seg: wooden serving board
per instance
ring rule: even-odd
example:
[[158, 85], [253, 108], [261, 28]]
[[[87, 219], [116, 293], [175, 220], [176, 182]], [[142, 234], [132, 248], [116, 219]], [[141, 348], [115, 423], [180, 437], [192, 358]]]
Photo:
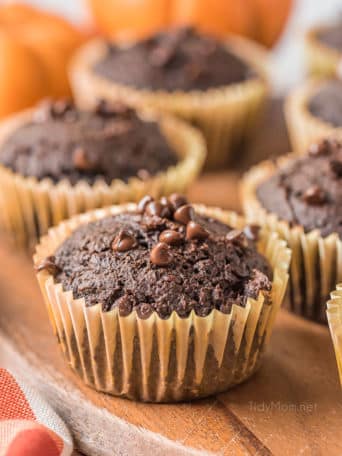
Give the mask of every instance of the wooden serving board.
[[[235, 455], [342, 455], [342, 412], [341, 393], [333, 350], [328, 329], [281, 311], [262, 368], [252, 379], [232, 390], [208, 399], [186, 403], [166, 405], [137, 403], [95, 392], [84, 385], [65, 363], [49, 324], [46, 311], [35, 279], [30, 258], [10, 248], [4, 240], [0, 240], [0, 363], [18, 373], [41, 392], [66, 422], [73, 434], [76, 448], [85, 454], [93, 456], [126, 455], [202, 455], [206, 454]], [[224, 172], [204, 176], [190, 191], [190, 199], [239, 210], [237, 194], [238, 175]]]

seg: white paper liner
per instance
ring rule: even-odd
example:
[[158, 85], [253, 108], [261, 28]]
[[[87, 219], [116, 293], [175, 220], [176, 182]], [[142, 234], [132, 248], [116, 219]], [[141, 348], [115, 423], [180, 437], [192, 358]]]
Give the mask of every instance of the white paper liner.
[[104, 42], [98, 39], [88, 43], [78, 51], [70, 67], [70, 76], [73, 93], [76, 100], [80, 106], [88, 109], [94, 107], [100, 98], [112, 101], [120, 100], [137, 107], [150, 107], [154, 109], [165, 111], [182, 118], [201, 129], [207, 141], [208, 151], [206, 166], [210, 168], [216, 168], [227, 163], [237, 145], [247, 138], [253, 130], [254, 125], [267, 94], [266, 71], [266, 52], [258, 45], [240, 37], [230, 37], [227, 41], [228, 46], [238, 55], [247, 61], [257, 72], [259, 76], [248, 81], [217, 89], [213, 89], [203, 92], [199, 91], [183, 92], [179, 91], [170, 93], [161, 91], [140, 90], [115, 83], [96, 74], [92, 68], [106, 52], [106, 46]]
[[327, 303], [327, 317], [336, 357], [338, 369], [341, 385], [342, 387], [342, 282], [336, 286], [336, 288], [331, 294], [331, 299]]
[[[131, 177], [127, 183], [118, 179], [109, 184], [104, 181], [99, 181], [91, 185], [84, 181], [80, 181], [75, 185], [71, 185], [67, 179], [54, 184], [49, 178], [39, 181], [35, 178], [23, 177], [0, 165], [0, 228], [18, 245], [26, 248], [30, 248], [35, 245], [41, 235], [45, 234], [50, 226], [56, 225], [62, 220], [91, 209], [129, 201], [138, 201], [143, 195], [148, 194], [157, 197], [175, 192], [184, 192], [199, 173], [205, 159], [206, 149], [204, 139], [200, 132], [182, 121], [168, 116], [154, 115], [146, 111], [141, 116], [145, 118], [158, 120], [162, 130], [171, 146], [179, 157], [178, 163], [174, 166], [169, 168], [146, 180], [142, 180], [137, 177]], [[32, 111], [28, 111], [3, 122], [0, 126], [0, 144], [17, 128], [32, 118]]]
[[309, 100], [318, 88], [325, 81], [311, 80], [306, 82], [290, 94], [285, 104], [285, 115], [291, 141], [294, 151], [299, 154], [303, 154], [307, 152], [309, 146], [313, 143], [323, 138], [332, 138], [342, 140], [342, 128], [334, 126], [312, 115], [308, 109], [307, 104]]
[[[178, 401], [207, 396], [227, 389], [251, 376], [259, 366], [261, 357], [272, 331], [274, 320], [283, 298], [287, 284], [290, 253], [284, 242], [276, 234], [262, 230], [258, 248], [269, 260], [273, 268], [273, 279], [272, 292], [261, 292], [256, 300], [248, 299], [245, 307], [234, 304], [229, 315], [216, 310], [206, 317], [199, 317], [192, 312], [189, 317], [182, 319], [174, 311], [168, 320], [163, 320], [155, 313], [145, 320], [139, 318], [135, 311], [126, 317], [120, 316], [117, 309], [104, 313], [100, 304], [87, 308], [83, 299], [74, 300], [71, 291], [63, 291], [61, 284], [55, 284], [53, 278], [47, 271], [41, 271], [37, 275], [53, 327], [69, 364], [88, 385], [98, 390], [112, 394], [145, 401], [161, 402]], [[50, 230], [37, 247], [35, 264], [53, 253], [58, 246], [81, 224], [96, 220], [112, 214], [135, 210], [137, 206], [130, 204], [93, 211], [73, 218]], [[235, 214], [201, 206], [194, 206], [199, 213], [218, 218], [231, 226], [244, 227], [244, 220]]]
[[342, 242], [336, 232], [326, 237], [321, 236], [319, 230], [314, 230], [305, 234], [302, 226], [291, 227], [289, 223], [278, 218], [276, 214], [271, 214], [263, 208], [256, 195], [256, 189], [261, 183], [271, 177], [279, 167], [285, 166], [287, 162], [296, 156], [290, 155], [285, 157], [281, 157], [276, 164], [270, 161], [265, 161], [254, 167], [244, 176], [241, 188], [243, 207], [248, 222], [257, 223], [279, 234], [287, 243], [292, 252], [292, 258], [290, 268], [290, 276], [288, 294], [285, 304], [291, 311], [304, 317], [322, 323], [326, 323], [326, 302], [330, 292], [337, 282], [342, 281]]

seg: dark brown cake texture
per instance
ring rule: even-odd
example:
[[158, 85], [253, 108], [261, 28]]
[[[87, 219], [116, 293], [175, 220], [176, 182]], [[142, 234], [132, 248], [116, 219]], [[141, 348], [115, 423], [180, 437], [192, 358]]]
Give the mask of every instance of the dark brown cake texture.
[[46, 259], [38, 266], [38, 270], [44, 269], [55, 276], [55, 282], [62, 283], [64, 290], [72, 290], [75, 298], [85, 298], [87, 307], [101, 302], [104, 312], [118, 307], [121, 315], [125, 316], [136, 310], [140, 318], [147, 318], [154, 311], [162, 318], [167, 318], [174, 310], [181, 317], [187, 317], [193, 309], [198, 316], [207, 316], [214, 308], [229, 314], [233, 303], [244, 306], [248, 297], [256, 298], [261, 290], [270, 291], [272, 274], [267, 260], [257, 250], [255, 245], [258, 235], [258, 226], [247, 226], [244, 231], [233, 229], [218, 220], [198, 214], [182, 195], [174, 194], [167, 198], [155, 200], [147, 196], [141, 200], [136, 211], [111, 216], [79, 227], [57, 250], [53, 256]]
[[79, 111], [70, 101], [61, 100], [56, 102], [46, 101], [37, 108], [31, 121], [21, 126], [10, 135], [0, 148], [0, 164], [23, 176], [35, 177], [39, 180], [49, 177], [54, 183], [66, 178], [72, 185], [83, 179], [91, 184], [100, 179], [109, 184], [115, 179], [127, 180], [134, 176], [145, 179], [176, 164], [177, 160], [176, 154], [170, 147], [156, 122], [141, 119], [134, 110], [120, 103], [110, 105], [102, 100], [94, 112]]
[[333, 79], [322, 83], [308, 102], [308, 109], [312, 115], [336, 127], [342, 127], [342, 81], [337, 79]]
[[245, 81], [255, 76], [253, 70], [223, 44], [211, 37], [198, 34], [194, 29], [186, 27], [167, 30], [152, 37], [123, 48], [113, 44], [108, 45], [108, 51], [104, 58], [95, 65], [94, 69], [96, 73], [115, 82], [140, 89], [175, 91], [205, 90], [215, 88]]
[[342, 240], [342, 145], [335, 140], [325, 139], [320, 142], [311, 145], [307, 155], [293, 160], [284, 167], [280, 168], [273, 176], [257, 187], [257, 196], [261, 204], [268, 212], [277, 214], [279, 218], [288, 222], [292, 225], [300, 225], [304, 227], [305, 233], [318, 228], [323, 237], [327, 236], [332, 233], [337, 233]]

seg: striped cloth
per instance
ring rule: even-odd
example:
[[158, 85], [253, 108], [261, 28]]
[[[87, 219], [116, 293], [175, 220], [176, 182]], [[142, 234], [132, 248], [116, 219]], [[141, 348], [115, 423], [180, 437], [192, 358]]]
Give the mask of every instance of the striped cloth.
[[5, 369], [0, 368], [0, 456], [67, 456], [71, 455], [73, 446], [71, 437], [68, 430], [63, 422], [46, 402], [32, 389], [23, 383]]

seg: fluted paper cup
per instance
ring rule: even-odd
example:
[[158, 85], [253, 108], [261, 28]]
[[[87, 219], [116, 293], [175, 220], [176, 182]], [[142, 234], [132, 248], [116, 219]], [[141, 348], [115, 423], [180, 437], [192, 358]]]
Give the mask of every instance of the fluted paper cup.
[[[268, 343], [276, 315], [281, 304], [288, 280], [287, 272], [290, 259], [290, 251], [277, 234], [262, 230], [257, 249], [267, 257], [273, 269], [272, 292], [261, 291], [256, 299], [248, 299], [245, 308], [235, 303], [228, 315], [214, 309], [207, 317], [199, 317], [192, 311], [188, 318], [181, 318], [174, 311], [168, 319], [162, 319], [154, 312], [148, 319], [141, 319], [134, 310], [129, 316], [120, 316], [117, 308], [104, 313], [100, 303], [91, 307], [86, 307], [84, 299], [74, 299], [71, 291], [65, 291], [46, 270], [38, 272], [37, 276], [53, 327], [68, 363], [87, 385], [100, 391], [137, 400], [157, 402], [171, 402], [203, 397], [223, 391], [251, 376], [260, 365], [261, 356]], [[90, 212], [73, 218], [50, 230], [38, 246], [34, 260], [36, 265], [48, 256], [53, 254], [58, 246], [80, 225], [111, 215], [136, 210], [136, 205], [115, 206]], [[195, 206], [195, 211], [218, 219], [234, 227], [244, 227], [244, 220], [235, 214], [201, 206]]]
[[336, 286], [336, 288], [331, 294], [331, 298], [327, 304], [327, 317], [334, 348], [340, 380], [342, 387], [342, 282]]
[[326, 237], [321, 236], [319, 230], [305, 232], [303, 227], [298, 225], [292, 226], [286, 221], [280, 219], [276, 214], [270, 213], [264, 208], [258, 199], [256, 191], [260, 184], [271, 177], [279, 167], [283, 166], [296, 156], [291, 155], [280, 158], [277, 163], [266, 161], [252, 168], [244, 177], [241, 188], [244, 212], [248, 222], [258, 223], [270, 230], [278, 233], [281, 238], [285, 240], [292, 252], [292, 258], [290, 268], [290, 275], [288, 295], [285, 301], [285, 307], [297, 314], [320, 323], [326, 323], [326, 302], [330, 292], [337, 282], [342, 281], [342, 242], [336, 232]]
[[94, 107], [99, 99], [114, 101], [120, 100], [136, 107], [147, 107], [168, 112], [181, 118], [200, 128], [204, 135], [208, 146], [208, 152], [206, 164], [207, 168], [217, 168], [227, 163], [232, 157], [233, 152], [237, 145], [250, 136], [267, 94], [266, 69], [266, 52], [259, 46], [243, 38], [232, 37], [226, 41], [230, 48], [256, 70], [257, 76], [249, 80], [224, 87], [205, 91], [174, 92], [141, 90], [113, 82], [96, 74], [93, 67], [105, 54], [107, 48], [105, 42], [97, 39], [85, 45], [75, 56], [70, 69], [70, 77], [74, 96], [80, 106], [88, 109]]

